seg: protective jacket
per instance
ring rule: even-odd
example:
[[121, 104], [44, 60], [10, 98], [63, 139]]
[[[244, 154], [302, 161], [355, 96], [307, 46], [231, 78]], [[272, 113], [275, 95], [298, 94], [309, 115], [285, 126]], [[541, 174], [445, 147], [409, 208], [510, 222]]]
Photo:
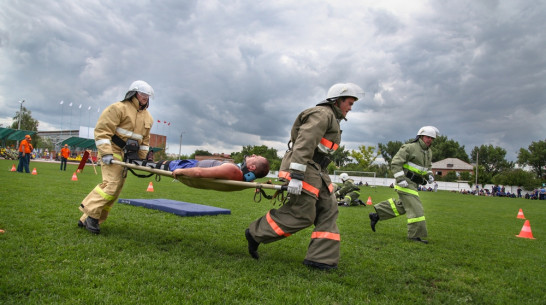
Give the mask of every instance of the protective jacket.
[[149, 150], [150, 132], [153, 123], [153, 119], [149, 112], [145, 109], [141, 110], [140, 105], [136, 97], [132, 97], [131, 101], [121, 101], [108, 106], [104, 111], [97, 122], [94, 133], [95, 137], [96, 145], [101, 156], [109, 154], [118, 154], [118, 158], [120, 159], [122, 149], [111, 140], [115, 134], [125, 142], [129, 139], [137, 140], [140, 146], [139, 155], [140, 159], [145, 159]]
[[70, 155], [70, 150], [67, 148], [62, 148], [61, 151], [61, 156], [66, 159], [68, 159], [68, 158]]
[[[418, 184], [426, 184], [428, 175], [432, 174], [431, 169], [432, 152], [420, 138], [418, 141], [402, 145], [401, 147], [391, 162], [391, 169], [398, 184], [405, 179], [409, 184], [408, 188], [416, 191]], [[395, 186], [396, 190], [401, 190], [402, 188]]]
[[292, 145], [286, 153], [282, 161], [279, 172], [279, 177], [282, 180], [290, 180], [292, 176], [303, 181], [303, 191], [317, 198], [322, 184], [323, 183], [328, 186], [330, 192], [334, 191], [329, 175], [320, 173], [325, 172], [330, 161], [329, 156], [338, 149], [341, 138], [341, 133], [339, 121], [343, 118], [341, 111], [337, 107], [326, 104], [307, 109], [300, 114], [295, 121], [291, 131], [291, 137], [290, 142]]

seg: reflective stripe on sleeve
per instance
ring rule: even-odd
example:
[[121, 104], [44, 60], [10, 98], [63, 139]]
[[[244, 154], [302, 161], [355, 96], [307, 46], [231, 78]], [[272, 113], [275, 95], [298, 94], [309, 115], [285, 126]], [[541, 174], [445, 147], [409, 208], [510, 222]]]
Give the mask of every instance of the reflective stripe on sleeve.
[[111, 145], [111, 141], [108, 139], [102, 139], [100, 140], [96, 140], [95, 143], [97, 147], [100, 145], [106, 144]]
[[142, 140], [143, 138], [143, 136], [139, 134], [137, 134], [131, 131], [118, 127], [117, 129], [116, 127], [116, 132], [129, 138], [137, 140]]
[[140, 146], [140, 148], [138, 149], [145, 151], [149, 151], [149, 146]]
[[339, 233], [323, 232], [313, 232], [311, 236], [312, 239], [329, 239], [337, 241], [340, 241], [340, 235]]
[[401, 187], [397, 185], [395, 185], [394, 189], [405, 193], [406, 193], [414, 195], [418, 197], [419, 197], [419, 196], [418, 192], [410, 189]]
[[337, 150], [339, 146], [339, 145], [335, 143], [324, 138], [322, 138], [318, 146], [317, 147], [321, 152], [326, 154], [330, 154]]
[[329, 193], [332, 193], [334, 189], [334, 185], [331, 183], [328, 187]]
[[308, 191], [315, 195], [318, 199], [319, 193], [319, 189], [316, 188], [310, 184], [304, 181], [302, 183], [302, 187], [303, 189]]
[[292, 169], [297, 170], [303, 172], [307, 171], [306, 170], [306, 165], [292, 162], [293, 163], [290, 163], [289, 169]]
[[270, 215], [270, 211], [268, 211], [268, 212], [266, 215], [266, 219], [269, 224], [273, 230], [274, 230], [277, 235], [287, 237], [291, 235], [290, 233], [287, 233], [282, 230], [272, 218]]
[[428, 170], [428, 168], [423, 167], [411, 162], [407, 162], [409, 163], [403, 165], [403, 167], [415, 173], [422, 175], [426, 175]]
[[413, 218], [409, 218], [407, 221], [408, 224], [413, 223], [424, 221], [425, 221], [425, 216], [420, 216], [422, 217]]
[[404, 172], [403, 171], [399, 171], [399, 172], [394, 173], [394, 178], [397, 178], [401, 176], [404, 176]]

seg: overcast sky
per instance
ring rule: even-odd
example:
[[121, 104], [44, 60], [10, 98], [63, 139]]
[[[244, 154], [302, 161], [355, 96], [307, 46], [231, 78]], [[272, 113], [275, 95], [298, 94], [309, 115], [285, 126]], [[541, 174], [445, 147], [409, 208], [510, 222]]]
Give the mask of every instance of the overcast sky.
[[293, 121], [301, 111], [323, 100], [329, 87], [338, 82], [353, 82], [365, 89], [365, 98], [357, 102], [342, 125], [342, 144], [348, 149], [410, 139], [422, 125], [435, 125], [441, 133], [465, 146], [468, 153], [476, 146], [491, 144], [506, 149], [508, 160], [515, 160], [520, 147], [527, 148], [533, 141], [546, 140], [546, 1], [455, 0], [451, 1], [339, 1], [212, 1], [138, 1], [13, 0], [0, 2], [0, 124], [10, 125], [21, 100], [39, 122], [39, 130], [55, 130], [94, 125], [100, 112], [110, 104], [122, 99], [132, 81], [140, 79], [147, 81], [156, 91], [149, 109], [155, 122], [151, 132], [168, 135], [169, 152], [178, 153], [182, 133], [182, 154], [190, 154], [197, 148], [216, 153], [240, 151], [243, 145], [266, 145], [284, 153]]

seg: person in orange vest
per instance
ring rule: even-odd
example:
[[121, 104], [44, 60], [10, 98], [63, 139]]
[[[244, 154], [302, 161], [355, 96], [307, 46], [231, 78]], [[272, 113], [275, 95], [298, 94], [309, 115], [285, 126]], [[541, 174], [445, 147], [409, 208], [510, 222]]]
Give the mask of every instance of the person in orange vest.
[[20, 142], [19, 149], [19, 161], [17, 169], [17, 172], [23, 173], [23, 167], [26, 173], [30, 173], [29, 167], [30, 159], [30, 153], [32, 152], [33, 148], [31, 144], [31, 139], [30, 135], [25, 135], [25, 139], [24, 139]]
[[[63, 148], [61, 150], [61, 161], [60, 170], [62, 170], [66, 171], [67, 161], [70, 155], [70, 149], [68, 148], [68, 144], [65, 144]], [[63, 167], [64, 164], [64, 169]]]
[[352, 106], [362, 95], [362, 89], [356, 85], [350, 83], [346, 84], [335, 84], [329, 90], [325, 99], [315, 106], [306, 110], [299, 114], [292, 127], [288, 150], [283, 158], [278, 175], [281, 181], [285, 181], [288, 185], [289, 200], [279, 208], [270, 210], [266, 215], [256, 220], [244, 231], [248, 244], [248, 251], [252, 258], [259, 259], [257, 250], [260, 244], [266, 244], [284, 239], [301, 230], [314, 225], [306, 255], [303, 264], [309, 267], [321, 270], [337, 269], [340, 253], [340, 235], [337, 224], [338, 206], [333, 193], [333, 185], [326, 170], [331, 161], [331, 156], [338, 147], [341, 140], [340, 121], [345, 119]]

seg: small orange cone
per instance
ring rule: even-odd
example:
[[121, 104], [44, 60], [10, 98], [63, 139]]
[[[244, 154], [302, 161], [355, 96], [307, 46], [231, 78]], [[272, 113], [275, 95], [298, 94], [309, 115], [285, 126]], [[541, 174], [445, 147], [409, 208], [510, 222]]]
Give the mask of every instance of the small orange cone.
[[78, 179], [76, 173], [77, 172], [74, 172], [72, 177], [71, 180], [74, 181], [78, 181]]
[[372, 201], [371, 196], [369, 196], [367, 201], [366, 204], [368, 205], [372, 205]]
[[529, 220], [526, 220], [521, 230], [519, 235], [515, 235], [518, 237], [531, 239], [535, 239], [532, 234], [532, 233]]
[[80, 173], [80, 168], [79, 170], [78, 168], [76, 173]]
[[34, 168], [31, 174], [33, 175], [37, 175], [37, 171], [36, 168]]
[[0, 233], [2, 234], [6, 232], [2, 229], [0, 229]]
[[13, 164], [11, 170], [11, 172], [17, 171], [16, 170], [15, 164]]
[[521, 208], [520, 208], [518, 213], [517, 216], [518, 219], [525, 219], [524, 215]]
[[152, 182], [150, 182], [147, 189], [147, 192], [154, 192], [154, 190]]

